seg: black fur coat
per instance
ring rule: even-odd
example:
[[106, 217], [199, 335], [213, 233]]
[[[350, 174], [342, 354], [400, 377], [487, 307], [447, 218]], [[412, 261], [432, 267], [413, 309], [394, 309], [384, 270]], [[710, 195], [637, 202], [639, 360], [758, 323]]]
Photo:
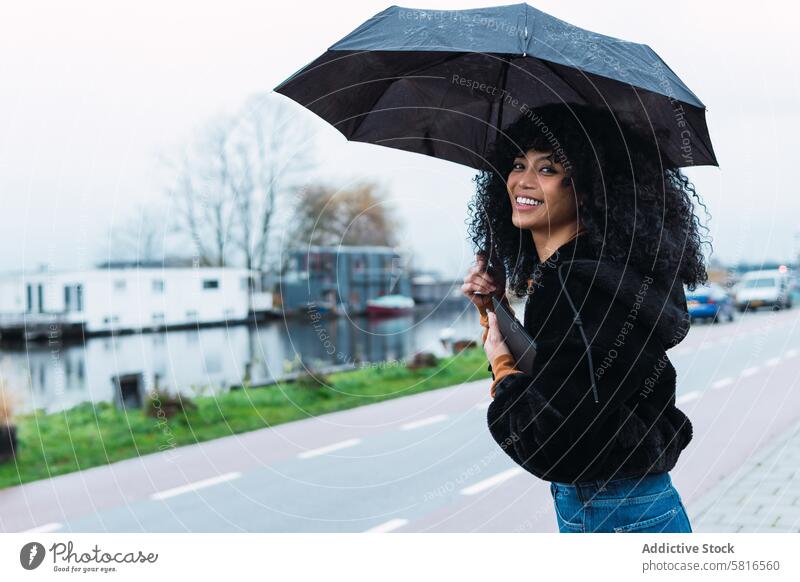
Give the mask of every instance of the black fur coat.
[[675, 405], [676, 372], [665, 352], [684, 338], [690, 326], [681, 280], [660, 281], [624, 265], [598, 259], [583, 235], [578, 236], [537, 267], [525, 308], [524, 325], [536, 342], [537, 354], [533, 370], [507, 375], [495, 386], [495, 397], [487, 410], [487, 420], [492, 437], [517, 464], [543, 480], [569, 483], [635, 477], [672, 470], [682, 450], [692, 439], [692, 423]]

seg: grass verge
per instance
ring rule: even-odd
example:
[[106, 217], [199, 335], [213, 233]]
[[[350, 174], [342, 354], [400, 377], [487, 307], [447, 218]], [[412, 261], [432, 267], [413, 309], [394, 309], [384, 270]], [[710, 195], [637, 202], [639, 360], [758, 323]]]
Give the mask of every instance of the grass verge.
[[479, 347], [440, 360], [436, 367], [411, 370], [404, 366], [384, 367], [368, 367], [328, 375], [330, 387], [313, 387], [302, 384], [282, 384], [266, 388], [255, 387], [233, 391], [221, 395], [193, 398], [197, 409], [187, 410], [167, 420], [146, 416], [142, 410], [120, 410], [110, 403], [85, 403], [59, 413], [36, 412], [17, 418], [18, 436], [17, 457], [0, 465], [0, 489], [198, 442], [268, 427], [291, 421], [490, 377], [484, 351]]

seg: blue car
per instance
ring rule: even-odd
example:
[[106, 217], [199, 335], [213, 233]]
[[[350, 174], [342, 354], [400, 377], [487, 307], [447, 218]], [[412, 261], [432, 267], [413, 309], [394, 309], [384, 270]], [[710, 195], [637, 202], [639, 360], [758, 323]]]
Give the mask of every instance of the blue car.
[[710, 283], [706, 285], [698, 286], [693, 292], [684, 287], [687, 303], [687, 308], [692, 322], [699, 320], [708, 320], [715, 323], [725, 320], [729, 322], [734, 321], [735, 308], [733, 300], [727, 292], [719, 285], [715, 283]]

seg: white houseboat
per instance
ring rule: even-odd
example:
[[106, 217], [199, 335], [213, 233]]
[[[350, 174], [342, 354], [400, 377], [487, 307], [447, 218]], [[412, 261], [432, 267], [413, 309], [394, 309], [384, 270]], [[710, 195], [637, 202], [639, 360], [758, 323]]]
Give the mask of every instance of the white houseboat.
[[[136, 266], [128, 268], [97, 268], [79, 271], [45, 271], [0, 276], [0, 334], [4, 337], [19, 335], [26, 337], [48, 335], [52, 329], [64, 333], [79, 331], [87, 335], [244, 322], [256, 310], [271, 306], [271, 293], [258, 290], [259, 273], [245, 269], [195, 267], [165, 268]], [[252, 294], [248, 290], [249, 285], [257, 289]]]

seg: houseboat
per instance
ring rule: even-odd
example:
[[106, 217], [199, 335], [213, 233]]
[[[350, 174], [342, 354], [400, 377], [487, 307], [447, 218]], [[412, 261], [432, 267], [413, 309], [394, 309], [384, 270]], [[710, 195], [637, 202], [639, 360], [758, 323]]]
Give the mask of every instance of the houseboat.
[[270, 300], [270, 293], [258, 289], [258, 272], [235, 268], [160, 267], [119, 264], [106, 267], [75, 271], [41, 271], [0, 276], [0, 338], [5, 339], [47, 337], [74, 334], [90, 335], [192, 327], [245, 322], [257, 308], [263, 309]]

